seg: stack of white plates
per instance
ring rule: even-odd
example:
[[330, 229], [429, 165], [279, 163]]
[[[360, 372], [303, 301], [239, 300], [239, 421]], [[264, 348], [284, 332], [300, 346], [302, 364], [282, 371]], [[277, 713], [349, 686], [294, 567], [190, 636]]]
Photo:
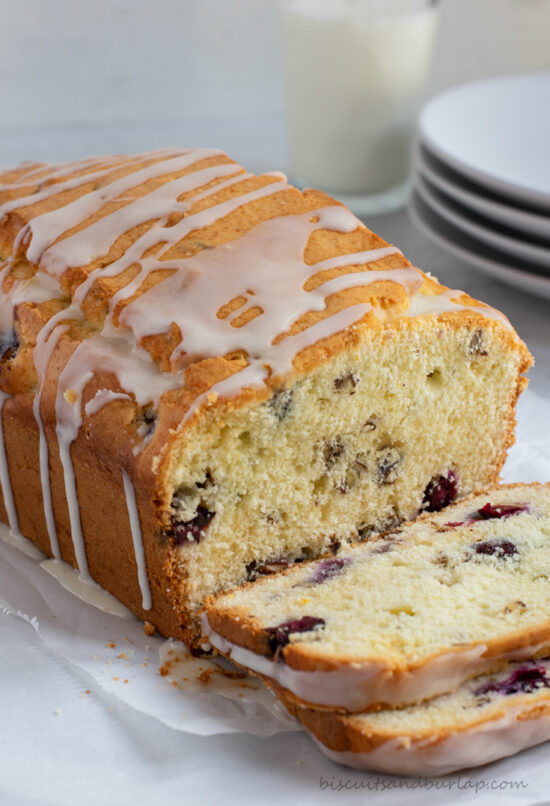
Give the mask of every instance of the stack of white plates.
[[444, 248], [502, 281], [550, 299], [550, 72], [512, 76], [466, 85], [447, 92], [430, 102], [421, 115], [416, 160], [414, 189], [410, 204], [411, 214], [422, 229]]

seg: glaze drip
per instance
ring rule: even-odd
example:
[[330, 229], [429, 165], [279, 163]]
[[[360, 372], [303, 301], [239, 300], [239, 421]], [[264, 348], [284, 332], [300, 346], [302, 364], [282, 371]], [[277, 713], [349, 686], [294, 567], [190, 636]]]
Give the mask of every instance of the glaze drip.
[[3, 409], [6, 401], [10, 396], [0, 390], [0, 484], [11, 533], [17, 537], [21, 536], [18, 519], [17, 512], [15, 505], [9, 472], [9, 467], [7, 459], [4, 438]]
[[142, 596], [142, 606], [144, 610], [150, 610], [152, 606], [152, 600], [147, 572], [143, 540], [134, 487], [126, 471], [122, 470], [122, 477], [127, 506], [137, 568], [138, 579]]

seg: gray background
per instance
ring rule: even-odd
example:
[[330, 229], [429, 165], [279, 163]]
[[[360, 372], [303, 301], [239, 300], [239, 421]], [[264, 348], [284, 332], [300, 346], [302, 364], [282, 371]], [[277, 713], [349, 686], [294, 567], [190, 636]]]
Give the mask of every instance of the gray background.
[[[2, 114], [0, 130], [11, 131], [34, 125], [163, 120], [281, 114], [282, 102], [280, 75], [280, 44], [277, 0], [87, 0], [0, 0], [1, 31], [0, 72], [2, 79]], [[550, 67], [550, 0], [442, 0], [439, 39], [435, 58], [432, 90], [438, 90], [461, 81], [506, 72]]]

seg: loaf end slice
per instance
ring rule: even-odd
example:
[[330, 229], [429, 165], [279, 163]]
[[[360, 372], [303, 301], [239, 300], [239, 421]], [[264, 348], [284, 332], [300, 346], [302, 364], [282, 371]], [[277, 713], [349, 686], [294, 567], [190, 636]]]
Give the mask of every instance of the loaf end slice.
[[397, 775], [428, 776], [444, 775], [494, 762], [550, 739], [550, 658], [507, 664], [498, 674], [481, 676], [464, 683], [454, 692], [431, 700], [423, 704], [395, 710], [385, 710], [374, 713], [347, 715], [304, 707], [282, 696], [286, 709], [298, 719], [322, 751], [332, 760], [356, 769]]

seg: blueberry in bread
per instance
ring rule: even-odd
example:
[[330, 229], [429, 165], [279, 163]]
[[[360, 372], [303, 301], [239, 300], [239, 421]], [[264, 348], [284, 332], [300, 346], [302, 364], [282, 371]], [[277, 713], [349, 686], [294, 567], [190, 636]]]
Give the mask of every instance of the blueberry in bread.
[[0, 174], [1, 394], [3, 440], [0, 444], [1, 519], [47, 554], [78, 567], [81, 578], [95, 580], [164, 634], [197, 644], [200, 634], [198, 613], [206, 597], [350, 541], [366, 539], [373, 530], [390, 529], [423, 510], [436, 511], [456, 498], [495, 483], [513, 437], [514, 407], [532, 358], [504, 316], [459, 291], [448, 290], [410, 264], [401, 252], [370, 231], [343, 206], [317, 190], [296, 190], [277, 172], [254, 176], [216, 149], [166, 149], [132, 156], [103, 156], [60, 165], [26, 164]]
[[464, 683], [452, 693], [440, 696], [422, 704], [405, 708], [349, 715], [303, 707], [283, 698], [287, 708], [303, 725], [316, 742], [319, 748], [334, 761], [363, 770], [403, 775], [443, 775], [493, 762], [550, 739], [550, 657], [507, 664], [499, 673], [475, 678]]
[[341, 547], [335, 557], [313, 561], [207, 600], [203, 628], [213, 646], [239, 664], [263, 676], [270, 685], [290, 700], [351, 712], [413, 704], [452, 691], [466, 679], [498, 668], [505, 660], [550, 655], [550, 485], [505, 485], [465, 499], [438, 513], [426, 513], [414, 522], [358, 545]]

